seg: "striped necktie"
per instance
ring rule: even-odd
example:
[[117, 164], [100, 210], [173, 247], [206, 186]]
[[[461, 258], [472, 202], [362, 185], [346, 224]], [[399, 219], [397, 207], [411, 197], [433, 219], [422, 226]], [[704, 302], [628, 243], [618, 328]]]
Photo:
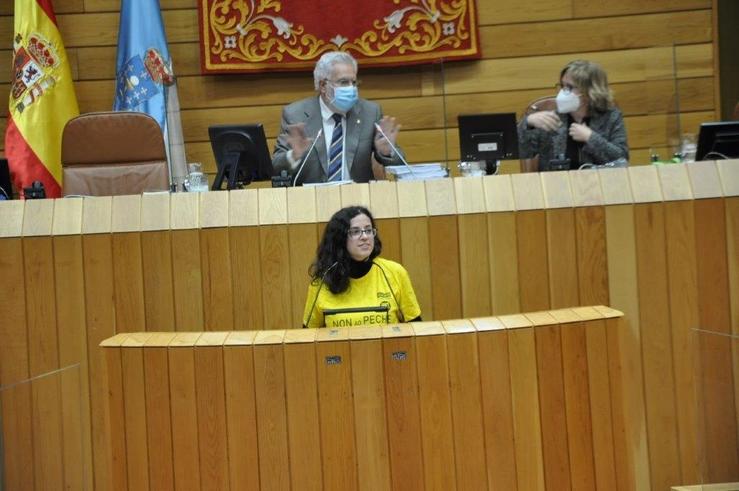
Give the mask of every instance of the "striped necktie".
[[335, 112], [332, 116], [335, 122], [335, 125], [332, 136], [329, 152], [328, 181], [339, 181], [342, 177], [343, 151], [343, 141], [342, 116]]

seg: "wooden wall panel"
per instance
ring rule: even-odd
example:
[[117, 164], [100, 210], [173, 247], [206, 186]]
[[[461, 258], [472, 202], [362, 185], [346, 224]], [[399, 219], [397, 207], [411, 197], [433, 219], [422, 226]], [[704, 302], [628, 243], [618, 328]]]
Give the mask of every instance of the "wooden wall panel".
[[516, 214], [517, 234], [517, 244], [520, 306], [523, 311], [548, 310], [550, 303], [550, 296], [549, 289], [542, 280], [546, 277], [547, 285], [549, 280], [548, 269], [546, 227], [546, 217], [544, 211], [540, 210], [526, 211]]
[[115, 305], [117, 332], [133, 332], [146, 330], [144, 291], [142, 268], [141, 235], [133, 232], [116, 234], [112, 236], [114, 279]]
[[[0, 268], [7, 273], [7, 283], [16, 287], [7, 289], [6, 295], [0, 295], [0, 309], [7, 314], [6, 321], [0, 324], [0, 332], [4, 341], [0, 345], [0, 360], [13, 360], [13, 362], [0, 362], [0, 385], [9, 387], [29, 378], [28, 335], [26, 329], [25, 284], [22, 240], [18, 238], [2, 238], [0, 242]], [[2, 427], [5, 450], [3, 457], [5, 484], [9, 489], [34, 489], [33, 448], [32, 444], [33, 424], [31, 418], [31, 391], [30, 384], [22, 384], [13, 389], [4, 389], [0, 395], [2, 403]]]
[[233, 277], [231, 257], [228, 228], [215, 228], [202, 230], [201, 235], [201, 259], [203, 296], [204, 326], [206, 330], [222, 331], [234, 329], [234, 302], [231, 278]]
[[[700, 427], [704, 429], [704, 442], [707, 461], [703, 476], [712, 482], [719, 482], [731, 476], [739, 466], [739, 452], [719, 451], [713, 442], [725, 441], [734, 442], [733, 448], [739, 448], [734, 440], [737, 436], [737, 408], [717, 402], [728, 392], [734, 390], [731, 345], [717, 335], [701, 335], [699, 345], [701, 360], [701, 387], [704, 411]], [[726, 334], [731, 332], [729, 305], [725, 207], [723, 200], [708, 199], [695, 201], [695, 218], [699, 323], [703, 330]]]
[[201, 266], [201, 255], [199, 234], [197, 230], [173, 230], [171, 234], [173, 287], [176, 325], [177, 331], [198, 331], [203, 329], [204, 325], [202, 273]]
[[321, 430], [321, 451], [324, 487], [328, 489], [357, 489], [358, 485], [356, 439], [355, 435], [354, 406], [352, 391], [352, 371], [349, 341], [345, 340], [332, 342], [317, 342], [315, 359], [318, 382], [318, 397], [321, 402], [319, 416]]
[[199, 456], [201, 475], [200, 489], [225, 490], [229, 489], [229, 464], [227, 444], [226, 410], [223, 353], [220, 346], [198, 346], [195, 351], [195, 372], [197, 400]]
[[144, 288], [144, 300], [145, 316], [147, 323], [147, 329], [154, 331], [175, 331], [174, 280], [173, 282], [171, 236], [169, 231], [141, 232], [142, 264]]
[[529, 328], [511, 330], [508, 334], [512, 400], [514, 419], [514, 433], [517, 481], [518, 489], [543, 490], [545, 485], [543, 451], [538, 393], [535, 392], [538, 385], [537, 379], [535, 342], [533, 329]]
[[53, 237], [54, 259], [55, 299], [57, 307], [57, 331], [64, 334], [59, 337], [59, 359], [60, 367], [69, 367], [79, 363], [79, 367], [72, 368], [61, 373], [62, 409], [64, 425], [63, 430], [65, 435], [80, 435], [80, 439], [68, 437], [64, 438], [64, 447], [65, 485], [70, 488], [92, 487], [92, 470], [82, 465], [83, 462], [91, 462], [89, 384], [86, 375], [88, 369], [85, 328], [85, 313], [84, 280], [82, 249], [82, 237], [78, 236]]
[[316, 255], [319, 239], [316, 224], [293, 224], [288, 227], [290, 278], [290, 293], [293, 300], [290, 326], [298, 327], [303, 325], [303, 315], [308, 287], [310, 282], [309, 269]]
[[626, 381], [620, 388], [622, 400], [614, 404], [614, 424], [616, 465], [619, 489], [648, 488], [650, 483], [649, 451], [647, 444], [643, 373], [641, 350], [641, 334], [639, 320], [640, 306], [638, 302], [638, 293], [634, 287], [637, 283], [637, 264], [635, 238], [634, 210], [632, 205], [619, 205], [606, 208], [606, 218], [609, 290], [610, 302], [627, 312], [626, 328], [617, 332], [619, 376], [614, 378], [615, 382]]
[[121, 352], [121, 369], [123, 381], [123, 394], [125, 426], [125, 447], [126, 455], [125, 459], [128, 485], [131, 489], [140, 489], [145, 490], [150, 488], [148, 460], [149, 462], [146, 416], [145, 387], [143, 349], [132, 347]]
[[515, 214], [510, 212], [488, 214], [488, 232], [490, 275], [492, 301], [492, 313], [499, 315], [512, 314], [520, 311], [518, 265], [517, 235]]
[[[693, 343], [694, 335], [692, 329], [698, 325], [698, 296], [697, 285], [695, 228], [693, 203], [685, 201], [664, 203], [666, 254], [668, 277], [670, 319], [671, 325], [672, 354], [675, 380], [675, 397], [677, 401], [691, 399], [696, 392], [696, 381]], [[697, 463], [697, 404], [676, 404], [680, 459], [682, 470], [682, 482], [687, 483], [700, 481]]]
[[226, 404], [227, 423], [229, 435], [239, 435], [239, 438], [229, 437], [228, 444], [230, 489], [258, 490], [260, 481], [259, 456], [255, 394], [254, 354], [251, 346], [243, 346], [238, 349], [227, 345], [224, 349], [224, 382], [227, 393]]
[[383, 355], [390, 458], [392, 489], [397, 490], [424, 487], [424, 465], [422, 457], [422, 434], [420, 424], [420, 405], [418, 397], [419, 384], [418, 380], [416, 348], [413, 339], [400, 337], [383, 339]]
[[87, 345], [89, 368], [88, 372], [90, 389], [91, 423], [93, 465], [95, 489], [103, 488], [107, 485], [109, 474], [108, 460], [106, 454], [109, 447], [108, 432], [109, 422], [105, 404], [106, 397], [104, 383], [105, 370], [102, 364], [103, 360], [98, 355], [97, 347], [103, 340], [115, 334], [115, 315], [112, 301], [114, 294], [111, 279], [113, 275], [111, 237], [105, 234], [83, 235], [83, 257], [84, 261]]
[[559, 326], [542, 326], [535, 329], [535, 343], [536, 347], [535, 358], [537, 369], [539, 392], [539, 401], [544, 471], [544, 489], [562, 488], [569, 490], [572, 486], [570, 472], [570, 457], [566, 432], [559, 431], [560, 428], [566, 428], [568, 424], [565, 401], [565, 390], [563, 377], [562, 348]]
[[546, 248], [548, 257], [550, 302], [552, 308], [562, 308], [580, 305], [578, 286], [578, 280], [580, 264], [577, 260], [578, 252], [576, 242], [574, 209], [563, 208], [565, 209], [547, 210], [546, 214], [547, 240]]
[[[612, 395], [617, 391], [617, 386], [611, 386], [611, 378], [617, 375], [614, 371], [610, 370], [610, 363], [618, 363], [612, 356], [606, 325], [605, 321], [600, 321], [594, 326], [589, 327], [586, 337], [587, 358], [585, 362], [588, 368], [588, 384], [590, 396], [589, 400], [593, 433], [593, 453], [596, 489], [617, 489], [617, 474], [615, 458], [614, 415], [613, 406], [621, 402]], [[605, 356], [600, 355], [605, 352]]]
[[514, 418], [511, 397], [512, 392], [509, 359], [509, 345], [506, 331], [495, 331], [478, 334], [478, 347], [480, 355], [481, 385], [485, 430], [486, 454], [488, 473], [488, 488], [493, 489], [508, 489], [513, 491], [517, 490], [517, 471], [514, 435]]
[[[447, 337], [447, 359], [448, 363], [454, 439], [457, 489], [484, 489], [488, 483], [482, 411], [481, 381], [478, 348], [476, 336], [456, 334]], [[445, 328], [452, 333], [475, 332], [470, 322], [458, 323], [452, 321], [444, 323]]]
[[[112, 421], [125, 421], [124, 391], [123, 382], [122, 363], [121, 359], [123, 355], [120, 351], [106, 352], [104, 362], [106, 366], [107, 412]], [[114, 490], [124, 490], [128, 489], [125, 430], [109, 436], [110, 447], [103, 450], [100, 457], [108, 461], [108, 479], [95, 486], [102, 488], [107, 486]], [[96, 480], [100, 479], [100, 475], [96, 473]]]
[[670, 353], [672, 344], [669, 323], [667, 277], [667, 266], [664, 257], [660, 260], [658, 255], [665, 250], [664, 214], [662, 204], [638, 204], [635, 209], [639, 303], [651, 307], [640, 311], [642, 357], [644, 370], [645, 395], [652, 488], [668, 488], [675, 477], [680, 475], [675, 409], [673, 368]]
[[434, 319], [431, 270], [428, 266], [430, 262], [430, 255], [429, 226], [425, 217], [409, 217], [400, 219], [400, 238], [399, 242], [401, 249], [402, 263], [408, 272], [412, 282], [417, 299], [421, 308], [421, 315], [423, 319], [428, 320]]
[[299, 327], [290, 323], [293, 317], [291, 298], [286, 293], [291, 291], [289, 268], [284, 267], [290, 264], [290, 252], [288, 246], [289, 242], [287, 226], [283, 225], [268, 225], [260, 228], [259, 241], [260, 239], [261, 277], [261, 289], [262, 305], [265, 327], [273, 329], [283, 328], [286, 326]]
[[146, 432], [148, 440], [147, 444], [149, 451], [149, 464], [148, 469], [151, 489], [174, 489], [171, 407], [168, 372], [169, 370], [167, 348], [160, 346], [151, 346], [144, 350], [145, 397], [146, 401], [147, 428]]
[[313, 343], [297, 343], [285, 344], [284, 353], [287, 411], [287, 420], [289, 439], [290, 471], [291, 481], [293, 489], [322, 489], [323, 483], [321, 441], [319, 432], [320, 424], [318, 401], [318, 385], [316, 367], [316, 350]]
[[[590, 371], [588, 364], [586, 336], [592, 327], [595, 332], [596, 326], [589, 326], [587, 332], [583, 324], [564, 324], [560, 330], [562, 350], [562, 357], [563, 377], [570, 470], [572, 489], [583, 491], [596, 488], [593, 442], [595, 437], [591, 415], [590, 393], [588, 375]], [[599, 347], [605, 352], [606, 348], [602, 343]]]
[[232, 277], [234, 306], [234, 328], [238, 330], [251, 330], [265, 328], [265, 323], [263, 317], [264, 311], [262, 301], [262, 285], [252, 279], [262, 277], [262, 269], [259, 244], [259, 229], [255, 227], [242, 227], [228, 230], [231, 246]]
[[416, 338], [417, 369], [418, 373], [420, 408], [420, 421], [423, 429], [422, 436], [424, 471], [424, 483], [427, 489], [443, 490], [456, 488], [456, 470], [452, 463], [454, 459], [454, 448], [448, 443], [453, 441], [453, 433], [449, 373], [446, 351], [447, 353], [446, 338], [442, 336], [443, 330], [439, 328], [438, 334], [431, 336], [420, 336]]
[[608, 276], [605, 221], [605, 211], [603, 207], [593, 206], [592, 207], [576, 208], [575, 215], [579, 294], [580, 304], [585, 305], [591, 305], [607, 304], [609, 296], [608, 289]]
[[[634, 0], [614, 4], [603, 1], [559, 0], [543, 4], [538, 0], [526, 0], [514, 6], [498, 0], [478, 1], [477, 9], [482, 60], [475, 62], [445, 63], [443, 67], [429, 66], [362, 69], [362, 96], [383, 102], [385, 113], [399, 117], [405, 128], [426, 130], [455, 124], [457, 114], [484, 109], [489, 112], [520, 111], [528, 101], [552, 91], [559, 69], [573, 58], [589, 58], [604, 64], [612, 84], [671, 81], [672, 45], [677, 46], [678, 85], [693, 83], [694, 77], [705, 77], [708, 84], [701, 93], [709, 97], [707, 111], [714, 112], [712, 2], [708, 0], [655, 1], [646, 6]], [[170, 49], [178, 77], [184, 132], [190, 161], [202, 161], [210, 173], [216, 172], [205, 129], [209, 124], [263, 122], [271, 138], [278, 127], [281, 106], [313, 93], [310, 73], [274, 73], [237, 76], [201, 76], [196, 3], [191, 0], [174, 0], [161, 3]], [[59, 27], [67, 50], [82, 112], [107, 110], [112, 106], [119, 4], [110, 0], [66, 0], [55, 5]], [[444, 138], [428, 138], [427, 150], [415, 143], [420, 139], [407, 132], [400, 139], [412, 162], [449, 160]], [[0, 7], [0, 33], [11, 39], [13, 3]], [[10, 70], [0, 74], [0, 99], [8, 99]], [[693, 111], [694, 97], [682, 89], [680, 95], [682, 111]], [[668, 136], [655, 127], [653, 133], [661, 143], [653, 147], [668, 149]], [[0, 50], [0, 64], [10, 66], [11, 50], [9, 45]], [[631, 145], [642, 164], [648, 157], [648, 147]], [[446, 104], [439, 102], [442, 80], [446, 81]], [[666, 91], [654, 90], [653, 100], [666, 96]], [[244, 91], [244, 77], [248, 79], [250, 91]], [[450, 114], [442, 117], [444, 105]], [[617, 99], [623, 90], [616, 86]], [[0, 131], [5, 127], [4, 117], [0, 123]], [[457, 150], [448, 153], [456, 159]], [[523, 95], [526, 90], [539, 93]]]
[[190, 349], [179, 347], [171, 347], [168, 352], [169, 364], [169, 377], [172, 427], [178, 429], [172, 436], [174, 483], [176, 490], [200, 489], [201, 483], [201, 474], [199, 454], [198, 417], [194, 352]]
[[382, 342], [377, 335], [364, 338], [361, 333], [350, 333], [351, 342], [352, 376], [357, 464], [358, 490], [389, 490], [391, 485], [386, 409], [387, 405], [384, 384]]
[[289, 459], [287, 433], [287, 419], [285, 405], [285, 379], [283, 355], [281, 345], [255, 345], [253, 357], [256, 405], [256, 419], [258, 423], [259, 472], [260, 482], [272, 489], [283, 490], [290, 489]]
[[428, 218], [429, 232], [429, 253], [431, 269], [432, 298], [434, 319], [452, 319], [462, 317], [460, 271], [458, 262], [448, 260], [459, 255], [456, 216], [437, 216]]
[[491, 291], [489, 273], [487, 219], [485, 214], [477, 214], [463, 215], [458, 216], [459, 242], [459, 256], [461, 283], [462, 313], [463, 317], [475, 317], [487, 315], [491, 310]]

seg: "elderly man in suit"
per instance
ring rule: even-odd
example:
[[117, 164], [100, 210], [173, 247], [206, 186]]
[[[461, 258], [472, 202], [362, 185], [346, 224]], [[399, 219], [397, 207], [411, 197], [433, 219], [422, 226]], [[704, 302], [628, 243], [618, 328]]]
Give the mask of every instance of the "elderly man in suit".
[[318, 95], [292, 103], [283, 109], [280, 134], [278, 138], [273, 156], [273, 165], [276, 172], [286, 171], [293, 176], [296, 184], [350, 180], [357, 182], [366, 182], [373, 178], [373, 161], [382, 165], [399, 165], [403, 163], [393, 148], [400, 127], [392, 117], [383, 117], [380, 105], [358, 97], [357, 82], [357, 62], [350, 54], [342, 52], [329, 52], [320, 57], [314, 69], [314, 84]]

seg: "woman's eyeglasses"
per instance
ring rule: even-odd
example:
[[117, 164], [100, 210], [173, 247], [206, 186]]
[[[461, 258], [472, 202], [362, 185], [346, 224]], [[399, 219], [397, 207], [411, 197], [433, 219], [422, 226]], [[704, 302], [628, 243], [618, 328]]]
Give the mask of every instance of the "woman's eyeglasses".
[[570, 84], [564, 83], [566, 84], [558, 83], [554, 85], [557, 89], [561, 89], [567, 91], [567, 92], [571, 92], [577, 89], [578, 88]]
[[352, 239], [359, 239], [363, 235], [365, 235], [372, 238], [376, 236], [377, 232], [377, 228], [358, 229], [360, 228], [350, 228], [348, 231], [348, 236]]

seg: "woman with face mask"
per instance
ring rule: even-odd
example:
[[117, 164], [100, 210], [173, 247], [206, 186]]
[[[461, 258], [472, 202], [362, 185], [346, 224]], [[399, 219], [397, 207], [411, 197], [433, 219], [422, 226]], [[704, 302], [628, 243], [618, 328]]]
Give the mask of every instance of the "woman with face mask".
[[625, 163], [628, 159], [628, 143], [622, 113], [614, 106], [612, 93], [609, 88], [606, 73], [598, 64], [583, 60], [577, 60], [565, 65], [560, 74], [559, 91], [556, 98], [557, 111], [537, 111], [523, 118], [518, 127], [520, 153], [521, 159], [539, 158], [538, 169], [523, 169], [534, 171], [543, 171], [559, 169], [578, 169], [584, 164], [601, 165], [618, 161]]

